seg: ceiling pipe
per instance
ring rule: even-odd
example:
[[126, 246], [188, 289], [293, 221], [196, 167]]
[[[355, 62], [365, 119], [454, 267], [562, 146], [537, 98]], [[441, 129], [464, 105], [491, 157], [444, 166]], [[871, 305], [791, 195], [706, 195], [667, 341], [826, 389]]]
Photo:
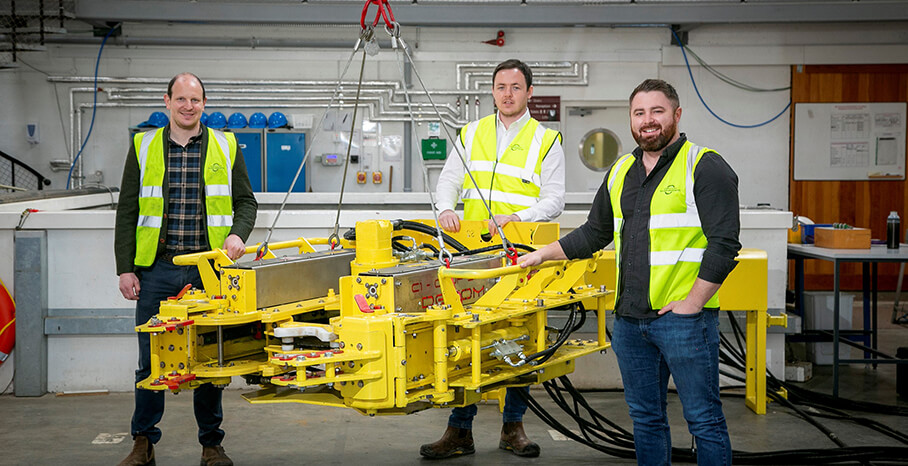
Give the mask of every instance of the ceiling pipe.
[[[356, 42], [346, 41], [328, 41], [289, 39], [272, 39], [251, 37], [234, 39], [228, 38], [180, 37], [135, 37], [122, 36], [108, 38], [106, 45], [122, 46], [126, 47], [137, 46], [160, 46], [171, 47], [175, 46], [198, 47], [217, 47], [240, 48], [311, 48], [334, 49], [351, 49]], [[100, 45], [103, 39], [102, 37], [96, 37], [63, 35], [45, 37], [45, 44], [82, 45]], [[380, 47], [391, 50], [391, 42], [378, 40]]]

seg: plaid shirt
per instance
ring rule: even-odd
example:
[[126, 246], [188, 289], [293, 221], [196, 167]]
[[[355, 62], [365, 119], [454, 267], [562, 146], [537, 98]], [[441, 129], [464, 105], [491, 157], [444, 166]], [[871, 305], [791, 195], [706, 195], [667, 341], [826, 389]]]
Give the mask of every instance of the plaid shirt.
[[165, 249], [166, 253], [179, 254], [190, 253], [209, 249], [206, 240], [207, 235], [204, 230], [200, 175], [201, 171], [201, 134], [192, 137], [185, 147], [178, 144], [171, 139], [169, 143], [169, 150], [167, 164], [169, 201], [165, 217], [167, 227]]

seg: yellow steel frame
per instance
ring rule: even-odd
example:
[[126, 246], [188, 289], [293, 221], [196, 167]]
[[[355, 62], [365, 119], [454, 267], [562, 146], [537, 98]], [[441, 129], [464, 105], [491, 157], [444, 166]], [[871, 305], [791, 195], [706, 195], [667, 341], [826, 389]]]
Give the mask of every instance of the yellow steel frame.
[[[176, 257], [175, 264], [199, 266], [205, 288], [162, 302], [159, 315], [136, 330], [151, 333], [152, 376], [136, 385], [142, 389], [178, 391], [205, 383], [226, 384], [234, 375], [256, 376], [265, 389], [245, 395], [251, 403], [296, 402], [348, 407], [370, 415], [407, 413], [434, 406], [464, 406], [499, 388], [539, 383], [574, 371], [574, 359], [606, 349], [605, 310], [614, 308], [615, 254], [605, 250], [586, 260], [552, 262], [530, 269], [507, 265], [489, 269], [437, 268], [438, 299], [423, 311], [419, 303], [401, 302], [400, 282], [382, 271], [401, 263], [391, 250], [391, 223], [381, 220], [357, 223], [357, 241], [342, 240], [342, 248], [357, 248], [348, 275], [339, 277], [337, 289], [328, 289], [323, 296], [264, 308], [256, 303], [257, 278], [254, 268], [223, 268], [231, 262], [221, 250]], [[766, 255], [761, 251], [744, 250], [738, 258], [741, 262], [719, 291], [723, 310], [747, 310], [747, 403], [755, 412], [765, 413], [765, 326], [776, 322], [766, 315]], [[548, 312], [580, 304], [596, 312], [597, 340], [565, 342], [547, 361], [534, 365], [523, 362], [515, 347], [526, 354], [541, 352], [552, 344], [546, 328]], [[558, 224], [512, 223], [504, 227], [510, 241], [538, 247], [558, 239]], [[328, 238], [300, 239], [272, 244], [265, 258], [275, 258], [273, 251], [294, 248], [301, 254], [315, 252], [313, 245], [328, 245]], [[454, 237], [470, 249], [488, 246], [479, 236], [484, 222], [463, 222], [461, 232]], [[462, 301], [460, 288], [473, 283], [495, 283], [472, 303]], [[307, 347], [290, 335], [320, 334], [323, 344]], [[435, 242], [434, 236], [412, 231], [416, 243]], [[258, 245], [247, 247], [247, 254], [256, 250]]]

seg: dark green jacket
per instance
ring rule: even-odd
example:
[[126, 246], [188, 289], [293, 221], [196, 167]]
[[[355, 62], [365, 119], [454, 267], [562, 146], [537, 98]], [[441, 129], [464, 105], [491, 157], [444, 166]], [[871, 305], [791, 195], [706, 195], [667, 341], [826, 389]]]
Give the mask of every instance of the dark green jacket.
[[[136, 229], [139, 213], [139, 181], [140, 172], [133, 138], [130, 138], [130, 146], [126, 161], [120, 188], [119, 202], [117, 208], [114, 244], [117, 274], [135, 272], [137, 268], [134, 264], [136, 251]], [[233, 166], [232, 175], [233, 224], [230, 234], [236, 234], [245, 242], [252, 231], [256, 219], [257, 203], [252, 190], [241, 149], [237, 145], [237, 152]], [[162, 224], [157, 254], [163, 253], [167, 229], [167, 220], [165, 216]], [[166, 213], [168, 202], [168, 176], [165, 158], [165, 171], [162, 188], [164, 208]], [[208, 134], [206, 127], [202, 125], [201, 155], [207, 154]], [[169, 127], [165, 127], [163, 136], [164, 144], [164, 156], [169, 150]], [[207, 237], [207, 229], [204, 198], [201, 198], [203, 230]], [[203, 197], [205, 192], [204, 179], [201, 179], [199, 192]]]

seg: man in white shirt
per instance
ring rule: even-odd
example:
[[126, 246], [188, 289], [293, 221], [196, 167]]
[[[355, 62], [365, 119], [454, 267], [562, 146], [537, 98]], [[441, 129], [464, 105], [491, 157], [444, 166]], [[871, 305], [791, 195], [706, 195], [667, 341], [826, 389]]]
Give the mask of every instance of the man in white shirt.
[[[488, 220], [489, 232], [496, 233], [495, 223], [502, 227], [512, 221], [536, 222], [549, 221], [560, 215], [564, 207], [564, 153], [559, 132], [544, 127], [529, 115], [527, 104], [533, 93], [532, 72], [525, 63], [512, 58], [498, 65], [493, 74], [493, 97], [498, 111], [480, 120], [471, 122], [463, 128], [438, 180], [436, 208], [441, 212], [437, 220], [444, 230], [454, 232], [460, 231], [460, 219], [454, 210], [459, 200], [464, 199], [464, 220]], [[447, 429], [439, 441], [421, 446], [420, 455], [430, 458], [442, 458], [475, 453], [472, 435], [472, 420], [478, 410], [475, 405], [452, 409]], [[535, 457], [540, 453], [539, 445], [527, 439], [522, 421], [527, 406], [516, 390], [529, 390], [524, 388], [508, 388], [503, 413], [503, 425], [499, 447], [520, 456]], [[473, 176], [466, 175], [464, 161]], [[463, 163], [458, 155], [457, 150], [465, 157]], [[489, 208], [494, 216], [494, 224], [490, 219]], [[482, 199], [489, 203], [488, 209]]]

